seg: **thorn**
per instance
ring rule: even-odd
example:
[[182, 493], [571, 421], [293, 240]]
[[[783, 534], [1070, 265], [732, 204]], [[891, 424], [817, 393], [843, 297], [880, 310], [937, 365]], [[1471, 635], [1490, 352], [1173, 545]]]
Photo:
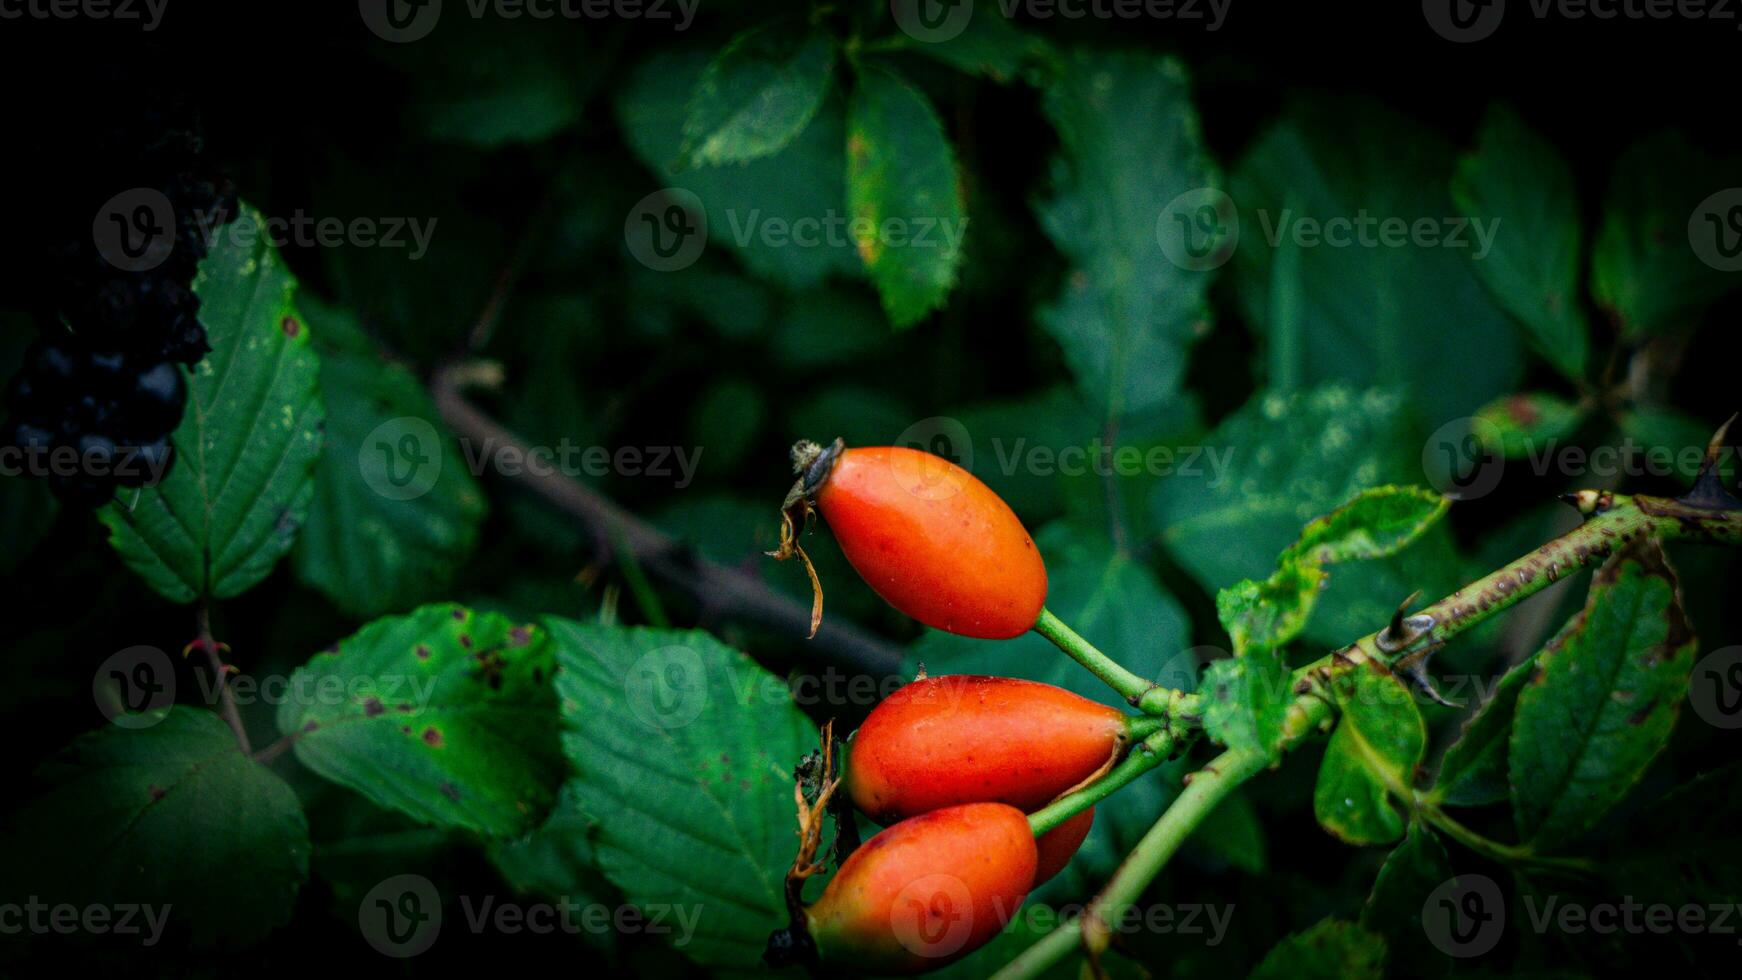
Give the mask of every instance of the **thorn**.
[[1677, 501], [1688, 506], [1703, 509], [1721, 510], [1742, 508], [1742, 502], [1723, 485], [1720, 463], [1727, 444], [1728, 432], [1738, 416], [1734, 413], [1714, 434], [1710, 440], [1693, 486]]
[[1428, 662], [1434, 654], [1444, 646], [1443, 642], [1430, 645], [1398, 659], [1393, 665], [1393, 670], [1412, 681], [1418, 690], [1440, 705], [1456, 709], [1463, 708], [1462, 704], [1448, 700], [1438, 691], [1426, 669]]
[[1436, 624], [1432, 616], [1424, 615], [1405, 617], [1405, 612], [1420, 596], [1419, 589], [1400, 603], [1394, 613], [1390, 623], [1375, 639], [1376, 646], [1385, 654], [1395, 654], [1407, 648], [1418, 640]]

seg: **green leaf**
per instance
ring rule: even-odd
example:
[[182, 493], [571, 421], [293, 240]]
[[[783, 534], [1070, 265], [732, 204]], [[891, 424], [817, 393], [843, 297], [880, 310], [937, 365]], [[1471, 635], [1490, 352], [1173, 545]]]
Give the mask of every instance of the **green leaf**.
[[1421, 823], [1412, 823], [1403, 842], [1394, 849], [1381, 867], [1363, 909], [1361, 927], [1383, 936], [1390, 951], [1390, 965], [1394, 976], [1443, 976], [1449, 971], [1450, 960], [1430, 947], [1423, 934], [1422, 911], [1431, 893], [1454, 876], [1449, 857], [1444, 846], [1432, 830]]
[[1581, 306], [1582, 230], [1574, 174], [1559, 152], [1507, 107], [1495, 106], [1487, 112], [1478, 135], [1478, 150], [1460, 157], [1452, 182], [1452, 195], [1465, 217], [1498, 222], [1491, 252], [1473, 263], [1475, 272], [1500, 304], [1524, 325], [1533, 347], [1565, 376], [1577, 382], [1585, 378], [1590, 328]]
[[[676, 171], [688, 103], [705, 67], [707, 56], [693, 50], [667, 51], [649, 57], [618, 90], [615, 102], [616, 114], [629, 146], [659, 181], [646, 188], [648, 192], [660, 185], [684, 188], [697, 196], [705, 208], [710, 243], [732, 250], [755, 275], [795, 288], [809, 287], [830, 275], [860, 275], [861, 266], [849, 234], [829, 232], [829, 222], [841, 223], [845, 189], [845, 117], [838, 98], [826, 98], [810, 123], [781, 151], [740, 165]], [[794, 222], [816, 223], [814, 244], [799, 244]]]
[[787, 146], [815, 116], [827, 92], [835, 49], [828, 36], [792, 20], [753, 28], [734, 37], [705, 68], [690, 103], [684, 126], [683, 166], [741, 163], [773, 154]]
[[503, 836], [521, 833], [536, 825], [553, 801], [562, 776], [555, 694], [551, 690], [553, 655], [547, 634], [536, 626], [518, 625], [498, 614], [471, 611], [453, 604], [437, 604], [371, 623], [330, 651], [318, 654], [290, 677], [290, 694], [276, 717], [280, 733], [294, 737], [297, 760], [319, 775], [356, 790], [382, 806], [400, 810], [421, 822]]
[[1303, 526], [1347, 501], [1363, 489], [1420, 475], [1420, 444], [1410, 437], [1400, 396], [1380, 391], [1357, 392], [1334, 386], [1306, 392], [1262, 392], [1202, 439], [1206, 447], [1222, 447], [1226, 454], [1219, 466], [1206, 466], [1201, 477], [1175, 475], [1158, 484], [1152, 506], [1170, 554], [1206, 589], [1214, 590], [1241, 579], [1266, 577], [1274, 567], [1275, 557], [1296, 542]]
[[[518, 839], [491, 841], [487, 851], [490, 861], [513, 888], [520, 892], [563, 898], [577, 903], [608, 902], [614, 899], [616, 892], [600, 871], [598, 853], [593, 838], [598, 824], [579, 808], [575, 784], [565, 784], [548, 819], [530, 834]], [[589, 939], [606, 939], [590, 930], [582, 933]]]
[[1204, 725], [1211, 738], [1233, 750], [1262, 752], [1273, 761], [1280, 757], [1280, 743], [1289, 705], [1292, 701], [1290, 672], [1277, 649], [1260, 647], [1239, 656], [1215, 661], [1204, 674], [1202, 685], [1205, 700]]
[[1061, 72], [1045, 93], [1044, 111], [1059, 135], [1060, 149], [1052, 164], [1052, 195], [1035, 206], [1044, 231], [1072, 266], [1059, 299], [1040, 313], [1041, 323], [1059, 344], [1083, 394], [1102, 418], [1153, 412], [1177, 397], [1191, 341], [1209, 328], [1205, 295], [1213, 276], [1207, 268], [1187, 268], [1167, 258], [1157, 224], [1189, 192], [1212, 196], [1220, 177], [1203, 146], [1182, 65], [1172, 59], [1094, 50], [1073, 52], [1063, 57]]
[[1378, 980], [1383, 975], [1386, 956], [1386, 944], [1382, 937], [1355, 924], [1327, 918], [1303, 931], [1288, 936], [1275, 946], [1249, 975], [1249, 980]]
[[292, 546], [313, 494], [312, 472], [321, 448], [324, 411], [317, 393], [318, 361], [310, 345], [310, 332], [290, 304], [295, 283], [261, 228], [259, 212], [245, 207], [235, 221], [220, 232], [193, 283], [212, 350], [191, 372], [187, 410], [172, 439], [178, 459], [160, 485], [142, 490], [130, 508], [124, 496], [98, 513], [120, 557], [162, 595], [176, 603], [238, 595], [259, 582]]
[[[1445, 216], [1456, 214], [1449, 192], [1453, 148], [1438, 134], [1376, 105], [1340, 100], [1301, 104], [1259, 137], [1235, 172], [1232, 195], [1239, 207], [1240, 242], [1231, 262], [1237, 297], [1267, 344], [1271, 386], [1309, 386], [1332, 382], [1400, 387], [1433, 425], [1467, 416], [1480, 405], [1514, 387], [1523, 367], [1518, 332], [1475, 275], [1473, 259], [1503, 226], [1462, 227]], [[1413, 231], [1424, 221], [1432, 240]]]
[[728, 377], [712, 383], [698, 395], [691, 413], [690, 430], [697, 452], [705, 451], [709, 465], [723, 471], [736, 470], [754, 445], [768, 414], [762, 387], [744, 379]]
[[1046, 55], [1050, 48], [1043, 39], [1018, 29], [1009, 18], [990, 13], [983, 16], [971, 17], [959, 33], [942, 40], [919, 40], [905, 33], [893, 34], [879, 49], [928, 56], [966, 73], [982, 76], [1002, 84], [1015, 81], [1024, 67]]
[[[1448, 747], [1441, 761], [1433, 792], [1436, 801], [1453, 806], [1483, 806], [1508, 799], [1507, 751], [1518, 695], [1537, 668], [1534, 654], [1506, 672], [1500, 679], [1493, 694], [1462, 726], [1458, 740]], [[1550, 646], [1559, 646], [1563, 639], [1551, 641]]]
[[1254, 648], [1280, 649], [1298, 635], [1306, 624], [1325, 578], [1323, 570], [1314, 562], [1285, 560], [1270, 578], [1262, 582], [1245, 580], [1217, 594], [1218, 619], [1231, 638], [1237, 657]]
[[[1702, 260], [1701, 244], [1710, 245], [1713, 231], [1700, 225], [1702, 199], [1735, 184], [1735, 163], [1710, 157], [1677, 132], [1662, 132], [1637, 142], [1621, 155], [1612, 174], [1592, 255], [1592, 289], [1599, 303], [1612, 314], [1626, 339], [1636, 340], [1693, 327], [1708, 306], [1737, 283], [1736, 276]], [[1675, 173], [1674, 180], [1664, 180], [1664, 173]], [[1733, 235], [1727, 228], [1716, 234]]]
[[1325, 751], [1314, 793], [1314, 811], [1322, 826], [1345, 842], [1358, 845], [1390, 843], [1403, 835], [1406, 824], [1390, 797], [1410, 798], [1415, 771], [1424, 757], [1426, 737], [1425, 725], [1409, 688], [1396, 675], [1373, 665], [1340, 675], [1332, 688], [1341, 716]]
[[328, 412], [325, 449], [317, 466], [314, 497], [292, 558], [298, 578], [325, 594], [347, 613], [365, 619], [410, 608], [442, 594], [473, 550], [487, 509], [484, 497], [456, 443], [448, 436], [419, 378], [402, 365], [385, 360], [375, 353], [330, 347], [322, 341], [332, 333], [357, 331], [353, 320], [316, 305], [311, 320], [321, 347], [320, 382]]
[[1686, 693], [1697, 641], [1681, 609], [1676, 579], [1654, 540], [1617, 554], [1595, 576], [1586, 606], [1556, 645], [1539, 653], [1534, 674], [1519, 693], [1508, 758], [1515, 819], [1522, 842], [1546, 850], [1556, 849], [1583, 834], [1630, 790], [1668, 740]]
[[0, 852], [8, 886], [49, 904], [104, 905], [140, 903], [154, 908], [134, 924], [148, 936], [152, 916], [166, 916], [170, 930], [189, 929], [200, 944], [247, 944], [288, 921], [307, 873], [310, 847], [307, 823], [295, 792], [276, 775], [241, 752], [230, 729], [212, 712], [180, 706], [155, 711], [156, 723], [136, 728], [109, 727], [81, 736], [37, 770], [39, 793], [7, 822], [8, 843]]
[[1514, 460], [1545, 456], [1554, 449], [1556, 443], [1573, 435], [1586, 417], [1586, 408], [1550, 393], [1532, 392], [1504, 396], [1489, 403], [1477, 412], [1474, 430], [1486, 444], [1487, 449]]
[[1283, 555], [1282, 562], [1307, 561], [1326, 564], [1381, 558], [1396, 554], [1414, 542], [1442, 517], [1450, 507], [1450, 498], [1424, 488], [1409, 486], [1382, 486], [1360, 491], [1347, 503], [1307, 524], [1296, 544]]
[[785, 921], [783, 877], [794, 855], [792, 767], [817, 744], [817, 731], [793, 703], [786, 685], [740, 653], [703, 632], [601, 627], [548, 618], [561, 669], [558, 682], [566, 731], [562, 744], [575, 772], [570, 784], [578, 808], [598, 824], [594, 844], [600, 868], [632, 904], [666, 904], [695, 914], [694, 932], [678, 950], [707, 967], [746, 970], [757, 968], [767, 934]]
[[935, 112], [923, 95], [897, 74], [877, 66], [865, 66], [858, 75], [849, 107], [846, 148], [848, 204], [858, 251], [881, 298], [885, 313], [896, 327], [907, 327], [944, 303], [955, 282], [961, 258], [961, 237], [967, 227], [953, 152]]

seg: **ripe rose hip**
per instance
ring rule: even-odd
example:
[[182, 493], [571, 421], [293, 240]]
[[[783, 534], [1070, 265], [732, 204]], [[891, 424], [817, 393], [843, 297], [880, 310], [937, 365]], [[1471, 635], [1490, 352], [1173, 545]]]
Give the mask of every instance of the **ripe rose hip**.
[[1000, 802], [1031, 813], [1100, 771], [1129, 739], [1125, 713], [1054, 686], [1012, 678], [969, 675], [947, 675], [919, 679], [897, 690], [872, 711], [850, 742], [844, 784], [854, 804], [879, 823], [887, 824], [946, 806], [972, 802]]
[[1031, 537], [1005, 502], [971, 473], [934, 454], [900, 447], [844, 448], [839, 441], [827, 449], [801, 443], [794, 451], [804, 495], [815, 503], [850, 563], [876, 592], [898, 610], [936, 629], [978, 638], [999, 639], [1017, 636], [1034, 626], [1044, 603], [1048, 585], [1044, 563]]
[[896, 824], [869, 839], [844, 862], [817, 902], [806, 908], [807, 928], [823, 963], [855, 972], [908, 974], [937, 969], [976, 950], [996, 935], [1010, 920], [1033, 885], [1038, 857], [1027, 818], [1015, 808], [995, 803], [977, 803], [936, 810]]

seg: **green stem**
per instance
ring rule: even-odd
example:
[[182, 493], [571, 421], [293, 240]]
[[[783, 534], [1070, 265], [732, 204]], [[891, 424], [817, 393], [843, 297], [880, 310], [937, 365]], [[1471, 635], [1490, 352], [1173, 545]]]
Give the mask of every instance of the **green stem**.
[[1503, 844], [1486, 837], [1460, 823], [1431, 802], [1417, 795], [1416, 810], [1424, 820], [1470, 850], [1504, 864], [1518, 866], [1529, 866], [1583, 875], [1595, 873], [1596, 866], [1591, 860], [1576, 858], [1560, 858], [1541, 855], [1528, 846]]
[[1087, 786], [1063, 796], [1028, 817], [1035, 836], [1046, 833], [1077, 814], [1089, 808], [1158, 766], [1168, 758], [1175, 744], [1172, 733], [1164, 729], [1152, 733], [1142, 740], [1126, 758], [1100, 778]]
[[[1330, 719], [1333, 711], [1326, 689], [1330, 674], [1371, 661], [1386, 662], [1408, 650], [1444, 641], [1488, 619], [1569, 574], [1601, 562], [1631, 540], [1643, 536], [1742, 545], [1742, 511], [1705, 509], [1662, 498], [1583, 491], [1572, 500], [1588, 518], [1582, 526], [1427, 607], [1405, 621], [1406, 637], [1381, 640], [1390, 628], [1379, 630], [1295, 672], [1296, 689], [1305, 691], [1290, 704], [1280, 749], [1289, 750]], [[1081, 946], [1097, 957], [1109, 940], [1104, 910], [1118, 911], [1136, 900], [1191, 831], [1240, 783], [1265, 768], [1262, 754], [1229, 751], [1200, 771], [1138, 845], [1081, 918], [1058, 928], [1024, 951], [994, 976], [1003, 980], [1019, 980], [1038, 976]], [[1461, 844], [1500, 859], [1579, 872], [1587, 870], [1583, 862], [1541, 857], [1519, 848], [1488, 841], [1431, 806], [1424, 815]]]
[[1135, 706], [1155, 686], [1114, 661], [1064, 623], [1048, 609], [1043, 607], [1033, 629], [1053, 643]]
[[1116, 916], [1138, 900], [1151, 881], [1194, 830], [1240, 784], [1266, 767], [1266, 760], [1260, 753], [1229, 751], [1192, 775], [1182, 792], [1144, 836], [1081, 917], [1063, 925], [1017, 956], [994, 976], [995, 980], [1014, 980], [1036, 977], [1082, 944], [1096, 956], [1105, 949], [1110, 938], [1109, 913]]

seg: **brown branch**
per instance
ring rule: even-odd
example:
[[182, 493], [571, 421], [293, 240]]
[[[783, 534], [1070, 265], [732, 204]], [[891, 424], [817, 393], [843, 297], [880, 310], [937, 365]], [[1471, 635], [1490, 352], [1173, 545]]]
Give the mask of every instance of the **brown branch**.
[[[773, 591], [756, 577], [707, 561], [579, 481], [548, 468], [525, 468], [510, 478], [588, 528], [603, 556], [621, 549], [652, 576], [692, 597], [707, 613], [802, 638], [810, 631], [811, 611], [807, 606]], [[447, 425], [463, 440], [526, 452], [531, 448], [511, 431], [466, 399], [461, 388], [474, 373], [465, 364], [438, 369], [429, 385], [436, 407]], [[838, 620], [824, 624], [810, 644], [833, 666], [875, 676], [889, 676], [901, 669], [901, 651], [863, 630]]]

